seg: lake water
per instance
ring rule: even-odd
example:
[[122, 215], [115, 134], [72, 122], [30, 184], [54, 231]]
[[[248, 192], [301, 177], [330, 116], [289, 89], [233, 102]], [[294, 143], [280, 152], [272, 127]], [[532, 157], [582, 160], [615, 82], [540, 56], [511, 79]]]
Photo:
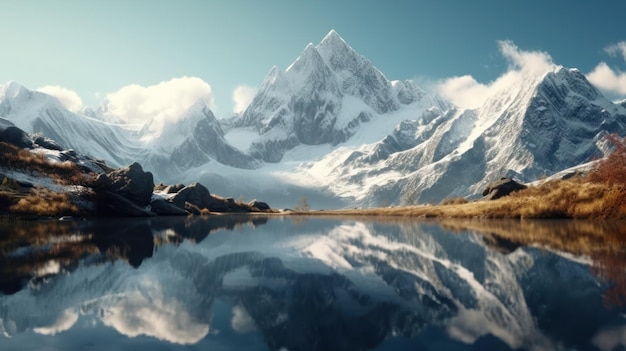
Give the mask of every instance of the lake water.
[[[541, 245], [525, 246], [492, 234], [506, 228], [510, 231], [524, 231], [517, 221], [491, 228], [488, 222], [476, 227], [389, 219], [370, 220], [303, 217], [223, 217], [63, 222], [58, 221], [0, 225], [0, 350], [364, 350], [623, 350], [626, 343], [626, 323], [624, 302], [626, 257], [620, 243], [597, 253], [582, 255], [548, 249]], [[573, 222], [537, 222], [528, 232], [554, 231], [556, 236], [568, 232], [573, 243], [577, 228], [589, 228]], [[599, 238], [582, 240], [589, 245]]]

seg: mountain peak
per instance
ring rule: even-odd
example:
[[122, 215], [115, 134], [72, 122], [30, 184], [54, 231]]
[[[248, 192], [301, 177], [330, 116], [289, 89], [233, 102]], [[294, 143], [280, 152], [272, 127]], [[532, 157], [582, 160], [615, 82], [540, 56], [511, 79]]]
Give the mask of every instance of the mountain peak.
[[20, 93], [28, 89], [26, 88], [22, 85], [15, 81], [11, 80], [4, 85], [0, 87], [0, 98], [10, 97], [13, 98], [17, 97]]
[[325, 62], [316, 48], [313, 44], [309, 43], [305, 48], [299, 57], [287, 68], [286, 72], [288, 72], [290, 77], [300, 76], [301, 77], [306, 77], [315, 72], [320, 70], [329, 69], [325, 67]]
[[537, 89], [542, 89], [543, 91], [550, 90], [552, 94], [559, 92], [562, 94], [566, 94], [569, 90], [589, 100], [595, 100], [601, 96], [600, 91], [590, 83], [582, 72], [575, 68], [568, 68], [561, 66], [556, 66], [553, 70], [547, 73], [539, 84]]
[[336, 47], [341, 46], [345, 47], [349, 47], [349, 46], [346, 42], [335, 30], [331, 30], [322, 40], [318, 46], [318, 48], [321, 47], [327, 46]]

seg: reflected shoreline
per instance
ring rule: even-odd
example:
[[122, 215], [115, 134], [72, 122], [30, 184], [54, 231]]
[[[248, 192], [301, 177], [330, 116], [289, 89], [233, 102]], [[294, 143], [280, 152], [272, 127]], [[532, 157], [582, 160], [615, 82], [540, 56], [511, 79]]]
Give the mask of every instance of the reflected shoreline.
[[236, 230], [246, 225], [256, 227], [267, 223], [269, 218], [265, 216], [225, 215], [217, 216], [159, 217], [137, 219], [133, 218], [112, 218], [92, 220], [62, 221], [55, 220], [15, 222], [0, 222], [0, 293], [13, 294], [24, 288], [32, 279], [39, 280], [64, 272], [70, 272], [78, 267], [79, 262], [88, 262], [95, 265], [121, 260], [136, 268], [147, 258], [151, 257], [156, 247], [167, 244], [178, 245], [184, 241], [199, 243], [212, 233], [219, 230]]
[[120, 340], [146, 346], [146, 338], [178, 347], [192, 344], [208, 349], [217, 339], [225, 345], [254, 339], [264, 344], [254, 349], [370, 349], [385, 345], [405, 349], [446, 345], [461, 350], [500, 349], [533, 349], [536, 344], [550, 350], [555, 344], [594, 350], [591, 343], [614, 325], [626, 326], [626, 320], [615, 319], [623, 312], [625, 258], [620, 239], [620, 223], [575, 221], [420, 220], [400, 218], [325, 218], [306, 216], [230, 216], [139, 219], [108, 221], [46, 222], [12, 227], [0, 225], [0, 287], [0, 333], [19, 341], [36, 334], [40, 343], [50, 342], [52, 337], [70, 341], [80, 350], [83, 345], [73, 341], [81, 332], [100, 342], [108, 342], [84, 321], [98, 323], [101, 333], [114, 328]]

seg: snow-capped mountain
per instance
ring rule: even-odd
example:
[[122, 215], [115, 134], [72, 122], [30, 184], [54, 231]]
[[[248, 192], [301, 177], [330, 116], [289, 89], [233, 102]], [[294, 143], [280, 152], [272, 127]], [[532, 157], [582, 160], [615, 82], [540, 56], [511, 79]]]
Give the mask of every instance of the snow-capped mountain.
[[104, 159], [113, 166], [119, 166], [124, 165], [132, 159], [141, 159], [149, 152], [137, 142], [137, 136], [136, 132], [121, 125], [106, 123], [96, 119], [68, 111], [56, 98], [40, 92], [30, 90], [15, 82], [10, 82], [0, 88], [0, 116], [11, 121], [19, 128], [29, 133], [41, 133], [55, 141], [65, 148], [72, 148], [81, 153]]
[[179, 175], [190, 167], [203, 165], [213, 161], [234, 167], [245, 168], [255, 168], [259, 162], [231, 146], [224, 138], [224, 134], [219, 123], [207, 105], [202, 100], [193, 105], [176, 121], [151, 120], [139, 128], [136, 126], [109, 122], [122, 120], [107, 112], [110, 108], [107, 101], [97, 109], [84, 109], [83, 114], [67, 111], [56, 98], [40, 92], [30, 90], [15, 82], [10, 82], [0, 88], [0, 117], [10, 120], [17, 126], [29, 133], [40, 133], [54, 140], [62, 146], [102, 159], [112, 166], [121, 167], [136, 161], [145, 164], [147, 169], [155, 173], [156, 178], [163, 181], [175, 181]]
[[330, 144], [335, 145], [346, 141], [355, 134], [360, 125], [373, 119], [397, 110], [402, 106], [414, 103], [424, 98], [426, 94], [410, 81], [402, 82], [391, 82], [364, 57], [352, 49], [335, 31], [331, 31], [317, 46], [309, 44], [298, 58], [284, 72], [276, 67], [271, 70], [250, 105], [237, 119], [234, 124], [238, 126], [254, 126], [261, 136], [250, 145], [249, 153], [255, 157], [268, 162], [280, 162], [285, 152], [301, 144], [308, 145]]
[[158, 182], [189, 183], [199, 180], [218, 193], [228, 196], [262, 197], [280, 207], [290, 207], [301, 197], [325, 199], [323, 203], [310, 202], [312, 206], [328, 208], [361, 205], [382, 205], [438, 202], [447, 197], [479, 194], [487, 183], [509, 175], [523, 182], [533, 181], [602, 156], [608, 150], [602, 137], [608, 133], [626, 134], [626, 102], [609, 102], [578, 70], [555, 66], [541, 73], [521, 72], [517, 84], [493, 92], [479, 108], [460, 109], [436, 94], [423, 91], [413, 81], [390, 81], [366, 58], [356, 52], [334, 30], [317, 45], [309, 44], [287, 69], [272, 68], [246, 111], [228, 119], [217, 119], [204, 102], [195, 103], [182, 115], [170, 120], [152, 120], [141, 126], [122, 125], [110, 100], [95, 109], [86, 109], [80, 114], [69, 112], [55, 99], [42, 93], [31, 91], [13, 82], [0, 87], [0, 115], [30, 133], [41, 132], [62, 145], [107, 161], [116, 167], [137, 161], [153, 172]]
[[319, 161], [311, 164], [303, 172], [311, 176], [321, 174], [329, 188], [344, 196], [351, 196], [358, 202], [368, 205], [438, 202], [445, 197], [479, 194], [487, 183], [506, 176], [528, 182], [589, 161], [602, 156], [607, 150], [602, 137], [608, 133], [624, 134], [626, 130], [626, 109], [605, 99], [578, 70], [556, 67], [545, 74], [526, 76], [516, 88], [495, 92], [479, 109], [461, 110], [452, 109], [442, 113], [427, 111], [417, 118], [401, 122], [392, 133], [380, 141], [358, 149], [337, 150]]
[[190, 168], [205, 165], [213, 160], [224, 165], [244, 169], [250, 169], [258, 166], [259, 162], [231, 145], [225, 140], [223, 131], [213, 113], [205, 103], [201, 101], [193, 104], [180, 121], [165, 126], [156, 139], [150, 142], [152, 149], [160, 150], [161, 154], [148, 161], [154, 165], [155, 171], [159, 174], [167, 175], [165, 179], [175, 179], [180, 174], [171, 170], [173, 166], [181, 173]]

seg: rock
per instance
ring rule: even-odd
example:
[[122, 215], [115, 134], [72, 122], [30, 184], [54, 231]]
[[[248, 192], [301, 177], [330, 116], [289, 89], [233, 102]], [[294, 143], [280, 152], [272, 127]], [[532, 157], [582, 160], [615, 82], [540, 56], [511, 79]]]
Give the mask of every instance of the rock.
[[107, 191], [103, 199], [100, 203], [99, 210], [107, 214], [118, 215], [132, 217], [150, 217], [157, 215], [153, 212], [148, 210], [144, 207], [139, 206], [125, 197], [119, 194]]
[[187, 215], [187, 212], [183, 209], [171, 203], [164, 199], [159, 198], [152, 201], [150, 205], [151, 207], [151, 211], [160, 216], [170, 216]]
[[200, 208], [192, 203], [186, 202], [184, 206], [185, 206], [185, 210], [189, 213], [195, 215], [201, 215], [202, 213]]
[[201, 209], [204, 208], [211, 210], [214, 201], [208, 189], [199, 183], [193, 183], [187, 186], [186, 186], [176, 193], [171, 199], [173, 204], [180, 208], [186, 208], [184, 203], [188, 202], [196, 206]]
[[494, 200], [510, 194], [513, 192], [525, 189], [528, 187], [509, 178], [501, 178], [499, 181], [493, 182], [489, 184], [482, 194], [484, 196], [483, 200]]
[[12, 144], [21, 148], [27, 148], [31, 149], [33, 147], [33, 143], [31, 139], [27, 133], [14, 125], [13, 123], [1, 117], [0, 124], [0, 142], [6, 142]]
[[266, 211], [271, 209], [271, 207], [266, 203], [261, 201], [257, 201], [256, 198], [248, 203], [249, 206], [252, 207], [256, 208], [261, 211]]
[[167, 186], [163, 189], [163, 193], [164, 192], [167, 194], [177, 193], [185, 187], [185, 185], [183, 184], [174, 184], [176, 185], [171, 185]]
[[101, 190], [103, 191], [107, 190], [111, 183], [111, 181], [107, 175], [103, 173], [102, 173], [97, 176], [92, 185], [93, 188], [97, 191]]
[[75, 163], [77, 163], [79, 158], [77, 153], [72, 149], [67, 149], [69, 150], [64, 150], [59, 153], [59, 160], [62, 162], [67, 161], [71, 161]]
[[[135, 162], [127, 167], [116, 170], [107, 174], [110, 182], [106, 188], [109, 191], [113, 193], [118, 194], [129, 200], [138, 206], [145, 207], [150, 203], [154, 187], [153, 178], [152, 173], [143, 171], [141, 165]], [[95, 180], [98, 185], [100, 176]]]
[[32, 135], [32, 141], [36, 144], [43, 148], [51, 150], [61, 151], [65, 150], [53, 140], [47, 137], [40, 133], [39, 133]]

